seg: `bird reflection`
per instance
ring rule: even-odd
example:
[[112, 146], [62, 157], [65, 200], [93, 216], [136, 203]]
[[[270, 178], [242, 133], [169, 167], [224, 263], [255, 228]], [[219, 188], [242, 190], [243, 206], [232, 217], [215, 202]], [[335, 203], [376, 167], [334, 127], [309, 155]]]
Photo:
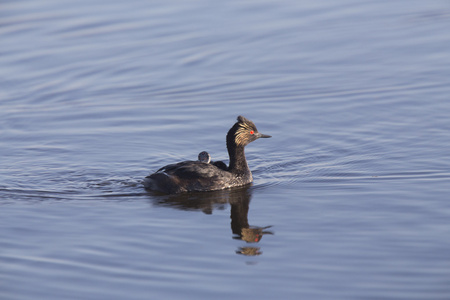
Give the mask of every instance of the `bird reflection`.
[[183, 210], [198, 210], [202, 211], [206, 214], [212, 214], [214, 209], [225, 209], [228, 202], [231, 207], [231, 229], [233, 234], [233, 238], [245, 241], [248, 245], [244, 247], [239, 247], [236, 253], [248, 256], [254, 256], [263, 254], [259, 247], [254, 246], [250, 244], [259, 243], [264, 234], [273, 234], [272, 232], [265, 230], [272, 226], [261, 227], [249, 226], [248, 219], [249, 205], [251, 197], [250, 185], [238, 188], [217, 191], [179, 194], [173, 195], [164, 195], [152, 193], [154, 202], [159, 205], [168, 206]]

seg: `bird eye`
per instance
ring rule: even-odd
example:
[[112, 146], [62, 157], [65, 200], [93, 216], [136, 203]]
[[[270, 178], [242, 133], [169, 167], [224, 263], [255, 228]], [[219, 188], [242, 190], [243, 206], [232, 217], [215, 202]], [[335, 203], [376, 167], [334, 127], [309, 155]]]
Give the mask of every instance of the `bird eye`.
[[253, 129], [252, 131], [251, 129], [250, 134], [253, 135], [254, 133]]

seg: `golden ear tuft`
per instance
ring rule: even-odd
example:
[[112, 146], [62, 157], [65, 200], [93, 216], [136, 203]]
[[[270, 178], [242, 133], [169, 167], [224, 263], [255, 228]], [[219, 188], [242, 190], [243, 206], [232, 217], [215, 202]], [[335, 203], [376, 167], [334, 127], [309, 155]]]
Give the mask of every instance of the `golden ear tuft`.
[[245, 123], [250, 121], [244, 117], [240, 115], [237, 117], [237, 121], [240, 123]]

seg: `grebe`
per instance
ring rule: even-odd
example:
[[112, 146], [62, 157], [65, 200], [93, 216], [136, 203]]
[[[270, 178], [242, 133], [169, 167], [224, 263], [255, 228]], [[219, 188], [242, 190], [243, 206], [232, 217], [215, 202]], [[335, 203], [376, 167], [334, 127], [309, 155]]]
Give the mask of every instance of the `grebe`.
[[211, 157], [209, 153], [205, 151], [203, 151], [199, 153], [198, 157], [198, 161], [204, 162], [206, 163], [210, 163], [211, 159]]
[[209, 191], [218, 190], [245, 185], [252, 182], [253, 178], [245, 157], [244, 147], [259, 138], [270, 138], [271, 136], [259, 133], [253, 122], [241, 116], [237, 116], [237, 121], [228, 132], [226, 137], [226, 141], [230, 162], [228, 168], [222, 161], [210, 163], [210, 157], [208, 153], [205, 154], [199, 153], [199, 161], [186, 161], [165, 166], [161, 168], [156, 172], [144, 178], [144, 185], [146, 189], [154, 190], [169, 194], [193, 191]]
[[211, 161], [211, 157], [209, 153], [205, 151], [203, 151], [199, 153], [198, 157], [198, 161], [204, 162], [206, 163], [210, 163], [214, 165], [223, 170], [227, 170], [228, 168], [224, 162], [220, 161], [215, 161], [217, 162]]

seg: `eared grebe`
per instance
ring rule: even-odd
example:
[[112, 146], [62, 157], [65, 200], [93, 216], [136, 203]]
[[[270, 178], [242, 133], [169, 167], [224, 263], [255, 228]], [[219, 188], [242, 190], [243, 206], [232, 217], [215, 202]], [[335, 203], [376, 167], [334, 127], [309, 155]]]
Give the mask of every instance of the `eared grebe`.
[[211, 157], [209, 153], [205, 151], [203, 151], [199, 153], [198, 158], [199, 161], [212, 164], [223, 170], [227, 170], [228, 168], [224, 162], [220, 161], [215, 161], [217, 162], [211, 161]]
[[258, 132], [256, 127], [252, 121], [248, 120], [242, 116], [238, 116], [237, 121], [228, 132], [226, 138], [226, 142], [230, 161], [229, 168], [221, 161], [209, 163], [210, 157], [208, 153], [199, 153], [199, 161], [186, 161], [174, 164], [167, 165], [144, 179], [144, 184], [145, 188], [171, 194], [192, 191], [210, 191], [245, 185], [253, 181], [252, 174], [248, 166], [245, 156], [244, 147], [253, 141], [259, 138], [270, 138], [271, 136], [262, 134]]

